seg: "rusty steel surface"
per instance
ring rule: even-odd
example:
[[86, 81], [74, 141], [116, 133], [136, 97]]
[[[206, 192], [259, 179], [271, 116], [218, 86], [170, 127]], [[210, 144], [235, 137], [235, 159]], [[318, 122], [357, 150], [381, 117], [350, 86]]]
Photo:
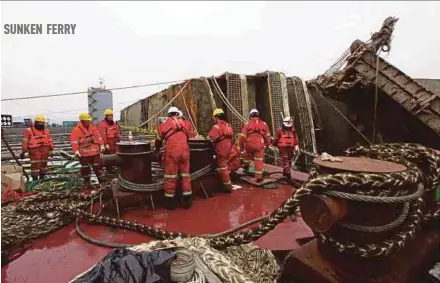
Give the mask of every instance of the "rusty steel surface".
[[318, 166], [334, 170], [354, 172], [379, 173], [392, 173], [406, 171], [406, 166], [402, 165], [391, 162], [373, 159], [360, 157], [356, 157], [336, 156], [342, 160], [341, 162], [322, 161], [320, 157], [315, 158], [313, 161]]
[[422, 230], [415, 240], [411, 242], [399, 252], [389, 257], [379, 260], [369, 260], [351, 257], [341, 254], [327, 253], [324, 246], [319, 245], [318, 241], [314, 240], [304, 245], [299, 249], [292, 251], [285, 259], [282, 268], [282, 273], [279, 282], [295, 282], [334, 283], [345, 282], [368, 283], [403, 283], [420, 282], [418, 276], [429, 270], [433, 263], [440, 247], [440, 229]]
[[304, 220], [307, 224], [313, 231], [320, 232], [325, 232], [331, 229], [332, 226], [337, 222], [343, 219], [348, 213], [348, 208], [347, 203], [343, 200], [325, 196], [311, 195], [301, 197], [300, 202], [300, 208], [301, 214]]
[[152, 184], [152, 175], [151, 164], [152, 160], [151, 155], [152, 155], [151, 150], [150, 143], [138, 142], [118, 142], [119, 149], [118, 156], [122, 158], [122, 162], [120, 166], [120, 174], [123, 179], [130, 182], [140, 184]]

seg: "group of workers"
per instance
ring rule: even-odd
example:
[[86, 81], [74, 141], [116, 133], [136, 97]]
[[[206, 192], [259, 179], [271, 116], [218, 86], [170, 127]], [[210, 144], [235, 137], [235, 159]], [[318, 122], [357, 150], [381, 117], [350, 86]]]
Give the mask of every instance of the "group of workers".
[[[113, 120], [113, 111], [107, 108], [104, 112], [105, 117], [96, 127], [92, 122], [91, 116], [87, 113], [81, 113], [79, 117], [79, 121], [71, 132], [70, 139], [71, 146], [75, 157], [78, 158], [81, 165], [81, 174], [84, 180], [86, 186], [90, 185], [91, 166], [100, 182], [105, 182], [105, 177], [101, 163], [101, 153], [115, 153], [118, 151], [117, 142], [121, 141], [121, 137], [119, 127]], [[47, 172], [47, 162], [52, 153], [54, 146], [50, 131], [45, 127], [45, 117], [40, 115], [35, 118], [33, 126], [25, 130], [22, 142], [22, 151], [20, 157], [23, 159], [28, 152], [31, 165], [31, 175], [33, 180], [44, 179]], [[106, 169], [110, 174], [112, 170], [110, 167]]]
[[[243, 127], [238, 139], [238, 145], [234, 141], [234, 133], [231, 125], [227, 122], [226, 115], [222, 109], [215, 109], [213, 114], [214, 125], [207, 135], [215, 148], [216, 170], [223, 184], [222, 191], [230, 193], [233, 187], [229, 173], [238, 169], [241, 164], [245, 171], [249, 172], [250, 161], [254, 160], [254, 176], [257, 182], [263, 182], [264, 158], [264, 147], [278, 146], [283, 163], [283, 173], [286, 179], [291, 179], [290, 166], [294, 153], [299, 151], [298, 137], [291, 118], [287, 117], [283, 119], [283, 126], [276, 131], [275, 139], [271, 137], [268, 125], [260, 119], [258, 110], [254, 109], [250, 110], [250, 119]], [[159, 152], [163, 144], [165, 148], [162, 163], [164, 171], [164, 187], [167, 209], [173, 209], [177, 206], [175, 196], [178, 178], [181, 178], [182, 201], [185, 208], [191, 207], [192, 201], [192, 195], [190, 179], [190, 152], [188, 140], [194, 137], [194, 129], [191, 123], [182, 117], [182, 112], [175, 107], [170, 107], [168, 111], [169, 118], [159, 126], [157, 138], [154, 143], [157, 152]], [[243, 161], [240, 165], [240, 156]]]
[[[283, 163], [283, 173], [285, 178], [290, 179], [290, 167], [294, 152], [299, 151], [298, 136], [293, 125], [293, 120], [289, 117], [284, 118], [282, 126], [277, 130], [274, 138], [272, 138], [267, 124], [261, 120], [257, 109], [252, 109], [249, 114], [251, 118], [244, 125], [235, 143], [233, 129], [227, 121], [225, 112], [221, 109], [215, 109], [213, 113], [214, 125], [207, 136], [215, 148], [216, 170], [223, 184], [222, 191], [230, 193], [233, 187], [229, 173], [243, 167], [245, 172], [249, 172], [250, 161], [254, 161], [254, 176], [257, 182], [262, 182], [264, 166], [264, 151], [265, 147], [277, 146]], [[168, 119], [159, 125], [154, 146], [157, 154], [164, 147], [161, 163], [164, 171], [164, 193], [166, 200], [166, 207], [171, 210], [177, 206], [175, 195], [178, 180], [181, 179], [182, 198], [183, 206], [188, 209], [192, 204], [192, 195], [190, 175], [190, 150], [188, 140], [195, 137], [194, 128], [190, 121], [184, 118], [182, 112], [174, 106], [168, 109]], [[80, 114], [79, 121], [69, 137], [74, 156], [79, 159], [81, 166], [81, 174], [84, 179], [85, 184], [90, 184], [90, 165], [93, 169], [99, 182], [105, 182], [105, 177], [101, 163], [101, 154], [118, 152], [117, 142], [121, 141], [119, 126], [113, 121], [113, 112], [110, 108], [104, 111], [105, 119], [99, 122], [98, 126], [93, 125], [91, 117], [88, 113]], [[54, 148], [53, 141], [49, 130], [45, 128], [45, 117], [37, 116], [32, 127], [28, 128], [24, 133], [21, 157], [22, 159], [27, 151], [31, 161], [31, 174], [34, 179], [43, 179], [46, 173], [47, 161]], [[107, 168], [108, 173], [112, 173], [112, 168]]]

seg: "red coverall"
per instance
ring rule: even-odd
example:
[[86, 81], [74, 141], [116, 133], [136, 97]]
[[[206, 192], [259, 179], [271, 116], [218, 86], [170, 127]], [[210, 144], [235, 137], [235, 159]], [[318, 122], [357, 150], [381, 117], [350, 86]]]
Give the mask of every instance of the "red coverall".
[[82, 122], [78, 122], [76, 126], [72, 131], [70, 136], [70, 140], [73, 152], [79, 150], [81, 155], [80, 159], [81, 169], [81, 175], [83, 176], [85, 183], [90, 183], [90, 165], [91, 165], [100, 183], [105, 181], [105, 176], [102, 169], [101, 162], [100, 150], [100, 146], [104, 144], [103, 140], [101, 136], [97, 127], [91, 123], [87, 130]]
[[283, 173], [290, 176], [290, 169], [294, 151], [295, 146], [299, 144], [298, 136], [295, 129], [293, 127], [287, 131], [281, 127], [276, 131], [275, 138], [273, 145], [278, 147], [280, 155], [282, 159], [283, 167]]
[[[121, 137], [119, 129], [119, 127], [115, 122], [111, 125], [104, 119], [98, 124], [98, 128], [100, 133], [103, 140], [104, 145], [109, 145], [109, 149], [107, 150], [107, 154], [112, 154], [116, 153], [120, 150], [119, 149], [116, 143], [121, 141]], [[107, 166], [107, 171], [108, 173], [112, 173], [113, 171], [111, 166]]]
[[100, 121], [98, 125], [98, 128], [100, 133], [103, 140], [104, 145], [108, 144], [109, 148], [108, 153], [113, 153], [111, 154], [118, 152], [118, 147], [116, 143], [121, 141], [121, 137], [119, 127], [114, 121], [113, 125], [109, 124], [105, 119], [101, 121]]
[[216, 156], [217, 171], [220, 177], [225, 190], [230, 191], [232, 190], [232, 184], [230, 178], [230, 170], [234, 171], [238, 169], [239, 165], [239, 151], [236, 147], [233, 142], [233, 130], [231, 126], [226, 121], [219, 120], [216, 125], [213, 126], [208, 135], [209, 140], [213, 143], [215, 148]]
[[42, 131], [37, 130], [35, 127], [31, 127], [26, 129], [22, 141], [22, 153], [29, 152], [29, 154], [31, 165], [31, 175], [33, 179], [37, 179], [39, 175], [42, 177], [45, 175], [49, 156], [49, 152], [53, 150], [54, 146], [49, 130], [45, 129]]
[[263, 175], [264, 163], [264, 147], [270, 145], [270, 132], [268, 126], [265, 122], [261, 120], [257, 117], [253, 117], [243, 126], [239, 141], [240, 143], [240, 148], [244, 148], [243, 163], [244, 167], [248, 167], [250, 162], [253, 156], [254, 161], [255, 177], [257, 179], [261, 179]]
[[178, 174], [180, 175], [182, 182], [182, 195], [191, 195], [192, 193], [190, 179], [190, 152], [188, 142], [190, 135], [190, 133], [194, 131], [192, 125], [189, 123], [184, 122], [182, 118], [174, 116], [167, 119], [164, 123], [160, 124], [158, 132], [158, 137], [156, 141], [156, 147], [159, 149], [163, 141], [165, 144], [165, 148], [163, 160], [164, 178], [164, 191], [166, 197], [174, 197], [176, 189]]

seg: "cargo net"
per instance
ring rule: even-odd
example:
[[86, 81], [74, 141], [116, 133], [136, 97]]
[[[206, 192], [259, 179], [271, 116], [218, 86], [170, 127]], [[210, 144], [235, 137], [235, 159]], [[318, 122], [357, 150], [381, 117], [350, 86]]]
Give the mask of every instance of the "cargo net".
[[[271, 105], [271, 112], [272, 122], [271, 120], [272, 128], [272, 135], [275, 135], [276, 129], [282, 125], [283, 118], [285, 114], [285, 107], [284, 103], [287, 103], [287, 99], [283, 99], [287, 96], [287, 87], [285, 83], [285, 80], [283, 81], [280, 73], [270, 72], [268, 74], [269, 96], [270, 101]], [[279, 156], [279, 152], [276, 150], [267, 150], [266, 153], [268, 157], [266, 159], [268, 163], [273, 164], [278, 166], [282, 166], [282, 161]]]
[[[309, 95], [306, 89], [305, 90], [306, 86], [300, 78], [296, 77], [292, 77], [288, 79], [288, 83], [294, 87], [294, 97], [296, 100], [295, 106], [296, 104], [297, 109], [295, 109], [296, 114], [299, 119], [297, 125], [301, 126], [298, 130], [301, 134], [299, 135], [300, 143], [300, 147], [307, 152], [316, 154], [316, 144], [315, 131], [314, 127], [312, 111], [311, 107], [312, 107]], [[313, 155], [305, 154], [305, 161], [307, 165], [307, 168], [310, 168], [314, 157]]]
[[[227, 98], [233, 108], [239, 112], [243, 116], [242, 96], [243, 94], [242, 89], [242, 85], [240, 75], [236, 74], [227, 73], [226, 79], [227, 81]], [[232, 127], [234, 132], [237, 133], [241, 132], [243, 123], [232, 111], [227, 111], [227, 116], [228, 120]]]

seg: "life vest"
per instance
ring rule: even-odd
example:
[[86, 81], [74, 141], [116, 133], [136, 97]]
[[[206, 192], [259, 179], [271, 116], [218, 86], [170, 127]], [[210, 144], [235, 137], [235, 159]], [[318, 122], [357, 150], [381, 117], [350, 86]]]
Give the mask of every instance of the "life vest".
[[218, 122], [214, 127], [218, 129], [219, 133], [219, 137], [215, 140], [212, 141], [212, 143], [217, 144], [226, 139], [228, 139], [232, 140], [233, 138], [233, 130], [229, 123], [223, 122]]
[[293, 130], [287, 131], [281, 130], [281, 134], [280, 138], [278, 142], [278, 146], [281, 147], [294, 147], [296, 144], [297, 143], [296, 138], [296, 132]]
[[31, 149], [42, 147], [47, 147], [51, 146], [51, 140], [48, 129], [43, 129], [43, 131], [39, 131], [34, 127], [32, 127], [27, 129], [30, 133], [30, 137], [28, 137], [28, 141], [27, 146], [30, 150]]
[[82, 155], [86, 156], [90, 156], [95, 155], [100, 153], [100, 146], [103, 142], [98, 130], [93, 124], [90, 124], [89, 128], [87, 129], [79, 122], [76, 127], [72, 132], [72, 136], [71, 141], [74, 152], [76, 150], [76, 146], [73, 145], [78, 144], [78, 149]]
[[186, 128], [186, 124], [184, 120], [180, 118], [174, 119], [176, 118], [170, 118], [170, 119], [172, 122], [173, 123], [171, 128], [166, 131], [163, 135], [163, 138], [165, 141], [169, 139], [170, 137], [179, 132], [183, 132], [187, 137], [188, 140], [190, 137], [190, 135], [187, 129]]
[[106, 127], [106, 138], [109, 139], [113, 139], [117, 137], [118, 131], [118, 127], [116, 123], [113, 123], [113, 125], [108, 124], [108, 127]]
[[248, 123], [248, 127], [247, 136], [252, 135], [250, 134], [256, 133], [260, 134], [263, 138], [264, 139], [266, 137], [267, 133], [266, 131], [267, 127], [265, 123], [259, 119], [251, 119]]

